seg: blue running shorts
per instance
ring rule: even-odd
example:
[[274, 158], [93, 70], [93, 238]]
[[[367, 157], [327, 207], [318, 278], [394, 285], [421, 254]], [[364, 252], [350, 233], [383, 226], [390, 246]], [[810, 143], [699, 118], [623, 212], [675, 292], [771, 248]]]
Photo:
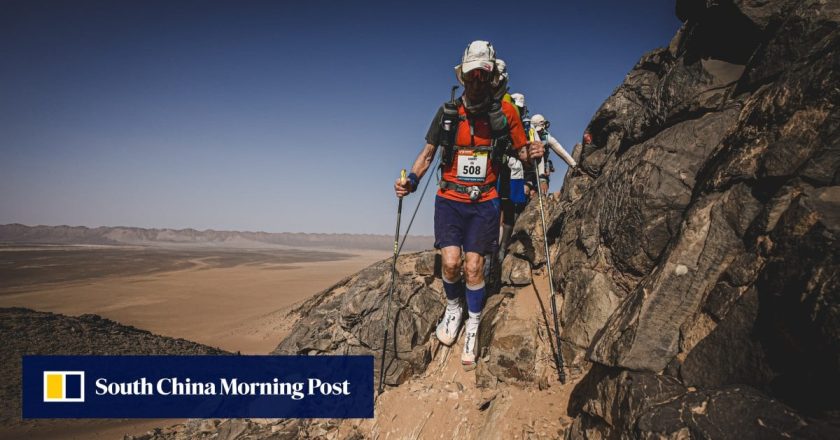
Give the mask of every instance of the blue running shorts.
[[435, 232], [435, 247], [439, 249], [450, 246], [461, 246], [464, 252], [472, 252], [484, 255], [495, 252], [498, 245], [500, 218], [500, 203], [498, 198], [478, 203], [468, 203], [455, 201], [437, 196], [435, 202], [434, 228]]

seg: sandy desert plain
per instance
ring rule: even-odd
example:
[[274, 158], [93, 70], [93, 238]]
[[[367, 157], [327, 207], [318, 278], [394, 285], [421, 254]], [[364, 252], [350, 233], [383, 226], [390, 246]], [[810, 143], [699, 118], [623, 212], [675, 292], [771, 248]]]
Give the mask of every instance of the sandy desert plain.
[[[284, 316], [292, 306], [375, 262], [389, 257], [389, 252], [372, 250], [340, 250], [275, 248], [267, 249], [235, 249], [219, 247], [165, 247], [70, 245], [15, 245], [0, 245], [0, 307], [19, 307], [74, 316], [90, 313], [157, 334], [185, 339], [242, 354], [268, 354], [290, 330]], [[151, 420], [72, 420], [65, 422], [40, 423], [31, 421], [21, 426], [0, 426], [0, 438], [121, 438], [125, 434], [139, 434], [153, 427], [166, 426], [177, 421]], [[20, 362], [20, 359], [3, 359], [2, 362]]]

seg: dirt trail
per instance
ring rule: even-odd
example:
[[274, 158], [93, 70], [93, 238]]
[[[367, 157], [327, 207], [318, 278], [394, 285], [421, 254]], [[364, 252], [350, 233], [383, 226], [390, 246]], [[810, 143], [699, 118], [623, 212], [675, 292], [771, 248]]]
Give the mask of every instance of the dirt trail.
[[433, 338], [431, 342], [432, 360], [426, 372], [397, 387], [386, 390], [375, 402], [375, 419], [353, 419], [340, 421], [337, 430], [324, 431], [324, 439], [342, 439], [352, 434], [359, 434], [368, 439], [552, 439], [562, 438], [564, 431], [572, 423], [567, 410], [571, 392], [576, 384], [574, 379], [563, 385], [558, 380], [552, 357], [553, 325], [545, 277], [535, 274], [535, 284], [519, 289], [503, 306], [504, 319], [519, 319], [534, 327], [537, 340], [535, 382], [519, 383], [500, 383], [494, 388], [477, 388], [475, 371], [465, 372], [459, 360], [463, 341], [463, 329], [456, 343], [451, 347], [442, 346]]
[[535, 277], [536, 285], [518, 289], [514, 297], [508, 299], [509, 315], [528, 320], [542, 329], [537, 364], [537, 377], [544, 377], [547, 388], [540, 390], [537, 384], [499, 384], [496, 389], [478, 389], [474, 371], [464, 372], [459, 361], [463, 340], [463, 331], [451, 349], [433, 341], [433, 359], [426, 373], [398, 387], [386, 390], [377, 400], [375, 410], [376, 418], [372, 420], [342, 422], [343, 431], [355, 425], [368, 438], [389, 439], [448, 438], [485, 439], [547, 439], [561, 437], [564, 429], [572, 422], [567, 415], [568, 400], [575, 383], [561, 384], [557, 378], [546, 329], [553, 327], [547, 291], [545, 278]]

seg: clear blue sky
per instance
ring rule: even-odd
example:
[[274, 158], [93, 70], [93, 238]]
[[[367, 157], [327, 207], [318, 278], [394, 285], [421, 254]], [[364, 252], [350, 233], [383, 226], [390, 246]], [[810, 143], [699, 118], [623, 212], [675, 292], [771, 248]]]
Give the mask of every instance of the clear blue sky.
[[[525, 93], [531, 112], [542, 113], [552, 122], [552, 134], [570, 150], [594, 113], [645, 51], [666, 45], [679, 27], [672, 1], [504, 2], [431, 1], [415, 2], [312, 1], [238, 2], [196, 1], [22, 1], [0, 1], [0, 223], [126, 226], [303, 232], [393, 233], [396, 205], [391, 182], [414, 160], [434, 112], [446, 98], [464, 47], [474, 39], [490, 40], [509, 67], [511, 91]], [[432, 234], [431, 187], [411, 233]], [[404, 210], [409, 216], [418, 194], [407, 197]], [[557, 177], [551, 190], [561, 188]]]

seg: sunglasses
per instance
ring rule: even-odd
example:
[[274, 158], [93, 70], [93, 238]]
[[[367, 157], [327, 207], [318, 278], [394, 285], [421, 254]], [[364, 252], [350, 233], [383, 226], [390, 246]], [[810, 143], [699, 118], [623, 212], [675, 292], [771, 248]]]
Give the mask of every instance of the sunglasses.
[[465, 82], [489, 82], [492, 77], [492, 72], [480, 69], [474, 69], [462, 75]]

